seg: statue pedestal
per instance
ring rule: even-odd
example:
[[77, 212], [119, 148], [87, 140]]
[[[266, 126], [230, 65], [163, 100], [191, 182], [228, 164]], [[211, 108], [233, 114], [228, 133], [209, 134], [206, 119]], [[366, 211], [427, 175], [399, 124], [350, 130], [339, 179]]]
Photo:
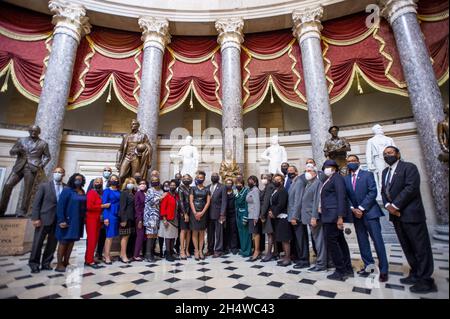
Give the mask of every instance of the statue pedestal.
[[31, 251], [32, 242], [33, 240], [34, 228], [30, 219], [26, 218], [17, 218], [0, 218], [0, 256], [11, 255], [22, 255], [27, 253]]

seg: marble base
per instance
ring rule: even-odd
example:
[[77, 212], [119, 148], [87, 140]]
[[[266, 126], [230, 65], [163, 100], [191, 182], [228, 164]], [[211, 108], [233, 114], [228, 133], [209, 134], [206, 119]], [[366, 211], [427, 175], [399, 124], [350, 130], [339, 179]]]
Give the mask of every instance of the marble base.
[[13, 255], [22, 255], [27, 253], [31, 251], [31, 249], [33, 238], [33, 227], [30, 219], [26, 218], [0, 218], [0, 256]]
[[449, 225], [436, 225], [434, 228], [433, 239], [442, 242], [449, 243]]

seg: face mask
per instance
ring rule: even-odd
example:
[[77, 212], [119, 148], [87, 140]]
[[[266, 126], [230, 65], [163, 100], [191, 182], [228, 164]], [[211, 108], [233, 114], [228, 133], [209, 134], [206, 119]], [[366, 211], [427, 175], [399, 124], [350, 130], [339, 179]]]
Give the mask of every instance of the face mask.
[[82, 183], [82, 181], [80, 180], [75, 180], [74, 183], [75, 187], [81, 187]]
[[113, 186], [118, 186], [119, 185], [119, 181], [110, 181], [110, 185]]
[[386, 163], [390, 166], [392, 165], [398, 160], [396, 156], [392, 155], [387, 155], [383, 157], [385, 158], [384, 159]]
[[59, 182], [62, 180], [62, 174], [60, 173], [53, 173], [53, 177], [54, 181]]
[[182, 183], [186, 186], [188, 186], [192, 183], [191, 180], [183, 180]]
[[203, 179], [196, 179], [195, 183], [197, 184], [195, 185], [202, 185], [204, 181]]
[[127, 189], [129, 190], [133, 190], [135, 188], [134, 184], [130, 183], [128, 184], [127, 185]]
[[218, 183], [219, 181], [219, 177], [217, 176], [212, 176], [211, 178], [211, 182], [214, 183]]
[[151, 182], [151, 186], [154, 187], [158, 187], [160, 184], [160, 182]]
[[295, 173], [289, 173], [287, 174], [290, 179], [294, 178], [296, 176]]
[[182, 181], [177, 179], [175, 182], [177, 187], [179, 187], [181, 183], [181, 182]]
[[241, 191], [243, 187], [244, 186], [236, 186], [236, 189], [239, 191]]
[[146, 191], [147, 187], [146, 185], [139, 185], [139, 189], [142, 191]]
[[228, 185], [225, 187], [229, 190], [233, 189], [232, 188], [232, 185]]
[[169, 187], [168, 186], [164, 186], [163, 189], [166, 193], [167, 192], [169, 191]]
[[285, 175], [287, 174], [288, 169], [286, 168], [281, 168], [281, 172]]
[[334, 172], [333, 168], [329, 167], [325, 168], [324, 172], [326, 176], [331, 176]]
[[251, 188], [255, 186], [255, 183], [253, 182], [248, 182], [249, 189], [250, 188]]
[[280, 187], [281, 186], [281, 182], [275, 181], [273, 183], [276, 188]]
[[348, 163], [347, 166], [347, 168], [351, 171], [355, 172], [359, 167], [359, 163]]
[[170, 192], [172, 192], [172, 193], [176, 191], [176, 187], [169, 187]]
[[305, 175], [305, 177], [308, 181], [313, 179], [314, 177], [310, 172], [306, 172]]
[[268, 181], [267, 179], [262, 179], [261, 182], [263, 185], [267, 185]]
[[111, 172], [107, 171], [105, 171], [103, 172], [103, 176], [105, 179], [109, 179], [110, 175], [111, 177]]
[[101, 184], [94, 184], [94, 188], [98, 190], [101, 190], [103, 185]]

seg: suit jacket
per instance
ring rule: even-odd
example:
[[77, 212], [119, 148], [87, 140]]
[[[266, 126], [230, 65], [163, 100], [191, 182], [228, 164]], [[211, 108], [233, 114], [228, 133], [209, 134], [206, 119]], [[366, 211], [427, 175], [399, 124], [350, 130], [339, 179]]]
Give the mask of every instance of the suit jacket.
[[261, 193], [260, 198], [261, 202], [260, 211], [260, 218], [266, 219], [267, 217], [268, 211], [270, 207], [270, 202], [271, 194], [272, 194], [275, 187], [272, 183], [268, 183], [265, 188]]
[[281, 214], [285, 213], [286, 215], [287, 211], [288, 197], [288, 193], [284, 187], [285, 186], [282, 186], [275, 192], [276, 189], [273, 190], [271, 198], [271, 202], [270, 209], [271, 209], [274, 216], [275, 217], [276, 217]]
[[[211, 196], [211, 202], [209, 208], [209, 217], [211, 220], [215, 220], [219, 219], [220, 216], [226, 216], [227, 199], [226, 186], [218, 182], [216, 188], [214, 192]], [[212, 184], [211, 184], [207, 186], [207, 187], [211, 194], [211, 192], [211, 188]]]
[[260, 213], [260, 192], [257, 186], [251, 188], [247, 194], [246, 199], [248, 206], [248, 219], [259, 219]]
[[51, 158], [48, 145], [43, 139], [39, 139], [35, 142], [29, 137], [22, 137], [24, 138], [19, 138], [15, 144], [10, 151], [10, 156], [18, 156], [12, 170], [16, 173], [20, 172], [28, 162], [32, 171], [35, 172], [37, 171], [39, 167], [43, 167], [47, 165]]
[[306, 184], [305, 180], [303, 179], [299, 176], [297, 176], [293, 181], [289, 189], [288, 194], [288, 220], [296, 219], [299, 220], [300, 218], [300, 210], [302, 194]]
[[357, 176], [356, 180], [355, 191], [353, 190], [352, 181], [352, 174], [345, 175], [346, 192], [351, 205], [355, 208], [361, 206], [364, 210], [363, 218], [369, 219], [373, 219], [378, 218], [384, 215], [379, 206], [376, 200], [377, 194], [377, 189], [375, 180], [374, 176], [372, 172], [366, 171], [360, 169]]
[[321, 192], [321, 219], [323, 223], [333, 223], [337, 222], [338, 216], [342, 216], [344, 220], [348, 218], [349, 214], [349, 208], [346, 196], [345, 184], [344, 177], [338, 173], [334, 173], [323, 185]]
[[[36, 193], [32, 207], [32, 220], [41, 220], [43, 226], [48, 226], [56, 222], [57, 200], [54, 182], [52, 179], [51, 181], [47, 181], [40, 184]], [[63, 189], [66, 188], [66, 184], [62, 183]]]
[[313, 217], [320, 220], [320, 215], [318, 211], [320, 200], [320, 190], [323, 184], [319, 178], [315, 178], [314, 180], [308, 181], [303, 190], [302, 195], [299, 200], [300, 204], [301, 220], [303, 224], [307, 225], [311, 223], [311, 218]]
[[123, 190], [120, 195], [119, 214], [120, 222], [125, 222], [134, 221], [135, 217], [135, 196], [132, 192], [128, 190]]
[[382, 175], [382, 188], [381, 193], [384, 205], [390, 202], [400, 209], [401, 218], [389, 214], [390, 221], [399, 220], [406, 223], [415, 223], [424, 222], [426, 218], [420, 190], [420, 175], [416, 166], [412, 163], [401, 161], [399, 161], [391, 181], [389, 192], [391, 196], [392, 202], [388, 200], [386, 192], [386, 184], [385, 182], [389, 167], [384, 169]]

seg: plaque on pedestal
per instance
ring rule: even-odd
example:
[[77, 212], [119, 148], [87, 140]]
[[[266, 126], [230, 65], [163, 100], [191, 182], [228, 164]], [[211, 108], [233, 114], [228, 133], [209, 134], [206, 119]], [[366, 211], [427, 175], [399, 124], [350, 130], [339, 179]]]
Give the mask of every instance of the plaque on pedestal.
[[0, 256], [11, 255], [22, 255], [26, 253], [31, 251], [34, 229], [32, 225], [31, 220], [27, 218], [0, 218]]

